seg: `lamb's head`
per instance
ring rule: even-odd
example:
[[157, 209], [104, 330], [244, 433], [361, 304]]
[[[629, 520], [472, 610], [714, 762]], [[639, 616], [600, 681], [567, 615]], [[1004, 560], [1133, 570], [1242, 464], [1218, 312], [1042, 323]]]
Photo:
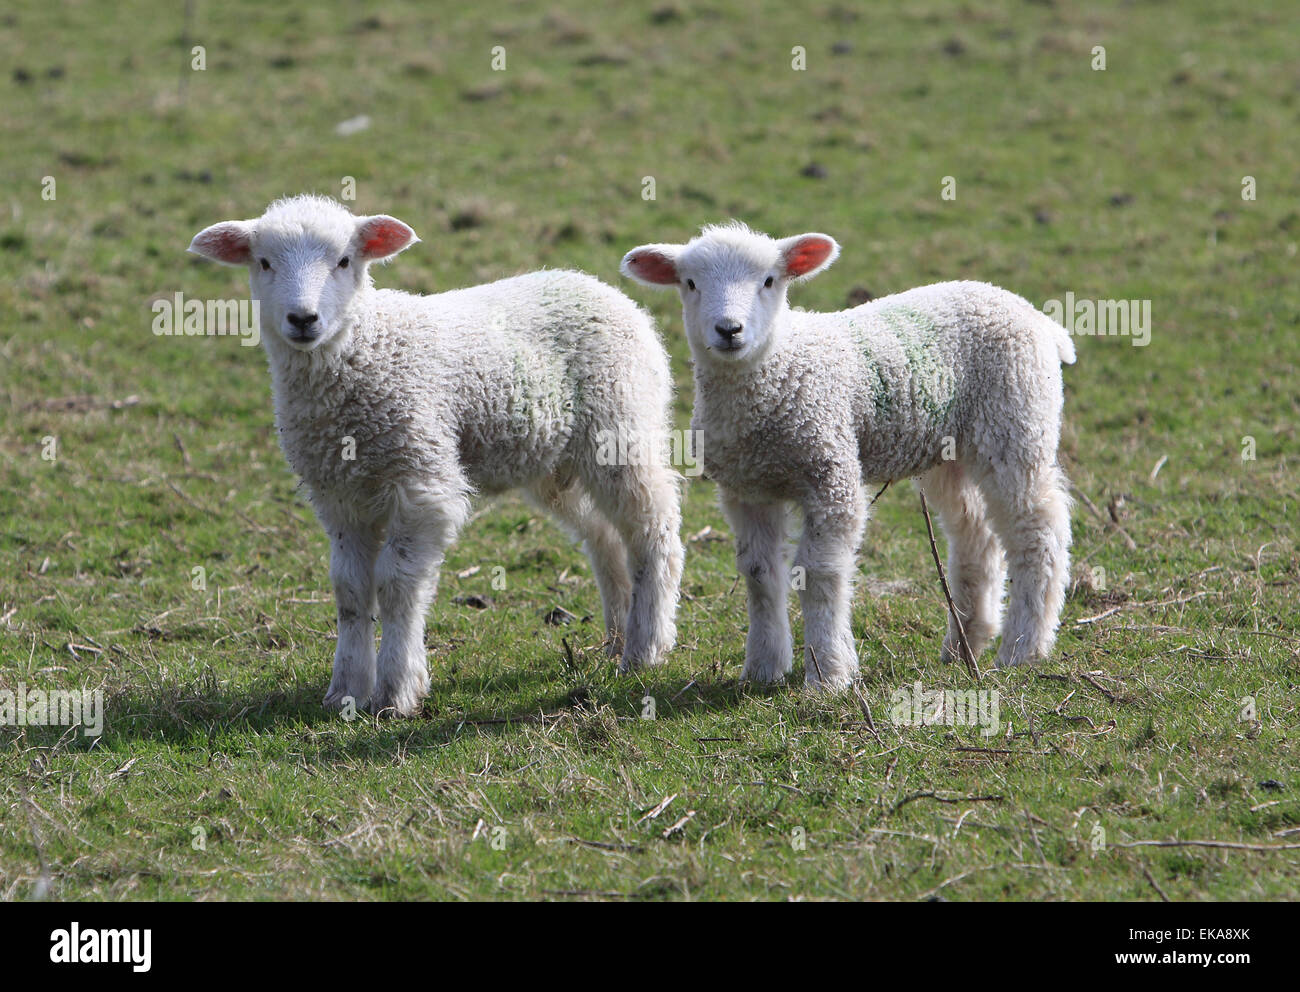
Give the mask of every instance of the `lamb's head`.
[[629, 251], [621, 263], [622, 273], [649, 286], [675, 286], [681, 294], [687, 338], [697, 361], [732, 362], [759, 362], [781, 330], [783, 316], [787, 311], [786, 293], [790, 283], [810, 278], [834, 262], [840, 246], [827, 235], [812, 233], [777, 240], [735, 223], [708, 227], [686, 245], [650, 244]]
[[409, 226], [388, 215], [356, 217], [340, 204], [328, 198], [304, 195], [275, 201], [260, 219], [222, 222], [207, 228], [195, 236], [188, 251], [224, 264], [248, 266], [252, 298], [259, 302], [264, 337], [273, 335], [295, 349], [309, 351], [324, 345], [351, 325], [353, 305], [358, 292], [369, 285], [368, 264], [388, 259], [419, 240]]

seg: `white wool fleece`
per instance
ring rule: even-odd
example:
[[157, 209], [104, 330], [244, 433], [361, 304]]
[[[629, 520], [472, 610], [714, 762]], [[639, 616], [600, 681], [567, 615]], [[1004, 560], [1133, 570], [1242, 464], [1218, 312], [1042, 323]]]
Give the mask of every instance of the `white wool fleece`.
[[[249, 266], [251, 291], [260, 306], [282, 449], [303, 482], [332, 544], [331, 571], [338, 606], [339, 638], [327, 706], [355, 705], [414, 714], [428, 688], [423, 623], [446, 549], [469, 516], [470, 496], [519, 487], [585, 543], [602, 596], [611, 653], [622, 653], [622, 669], [661, 662], [675, 639], [674, 616], [682, 564], [677, 477], [667, 462], [671, 382], [667, 358], [648, 316], [622, 293], [589, 276], [572, 271], [544, 271], [426, 297], [373, 287], [367, 264], [390, 258], [417, 240], [411, 228], [391, 217], [355, 217], [331, 199], [301, 196], [275, 202], [259, 220], [214, 225], [195, 237], [191, 250], [219, 261]], [[604, 464], [610, 434], [635, 438], [648, 455], [635, 464]], [[383, 638], [376, 658], [373, 633], [376, 615], [383, 617]]]
[[[953, 595], [976, 653], [999, 631], [1004, 573], [1009, 566], [1014, 590], [998, 663], [1012, 666], [1042, 657], [1051, 650], [1068, 574], [1069, 514], [1057, 453], [1063, 398], [1060, 364], [1076, 357], [1066, 331], [1015, 294], [981, 282], [950, 282], [915, 289], [834, 314], [792, 310], [785, 299], [789, 283], [814, 276], [836, 259], [840, 247], [825, 234], [807, 234], [778, 241], [735, 224], [709, 228], [687, 245], [645, 245], [626, 254], [623, 272], [647, 284], [676, 287], [682, 296], [685, 328], [695, 362], [694, 430], [699, 432], [706, 474], [719, 483], [722, 506], [736, 533], [738, 564], [749, 585], [750, 620], [744, 677], [765, 680], [783, 679], [792, 662], [785, 601], [790, 584], [802, 592], [806, 633], [806, 678], [811, 685], [846, 686], [859, 667], [851, 625], [851, 582], [866, 518], [865, 485], [918, 476], [948, 535]], [[793, 582], [783, 559], [784, 506], [797, 502], [806, 517]], [[957, 633], [950, 628], [943, 654], [955, 654]]]

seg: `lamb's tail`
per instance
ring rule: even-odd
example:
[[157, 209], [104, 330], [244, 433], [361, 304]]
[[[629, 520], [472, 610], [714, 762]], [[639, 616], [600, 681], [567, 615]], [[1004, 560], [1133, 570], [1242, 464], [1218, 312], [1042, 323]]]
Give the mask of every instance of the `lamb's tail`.
[[1057, 346], [1059, 360], [1064, 364], [1074, 364], [1077, 359], [1077, 353], [1071, 336], [1066, 328], [1060, 323], [1040, 311], [1035, 311], [1051, 335]]
[[1041, 344], [1054, 343], [1058, 360], [1063, 364], [1074, 364], [1077, 359], [1076, 349], [1070, 333], [1062, 323], [1054, 319], [1027, 299], [1009, 291], [983, 283], [967, 283], [952, 284], [962, 288], [966, 297], [981, 300], [991, 299], [997, 307], [1009, 310], [1013, 321], [1020, 333], [1031, 333]]

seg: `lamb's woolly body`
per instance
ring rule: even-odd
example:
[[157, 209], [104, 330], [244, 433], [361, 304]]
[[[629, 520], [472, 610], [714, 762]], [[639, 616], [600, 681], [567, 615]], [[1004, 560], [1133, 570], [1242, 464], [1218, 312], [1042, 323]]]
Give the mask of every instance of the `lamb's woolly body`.
[[[949, 577], [970, 643], [977, 654], [1000, 629], [1003, 577], [1009, 567], [1014, 586], [998, 664], [1011, 665], [1037, 660], [1051, 650], [1068, 575], [1069, 504], [1056, 458], [1063, 398], [1060, 363], [1074, 361], [1074, 348], [1064, 330], [1017, 295], [981, 282], [950, 282], [914, 289], [835, 314], [791, 310], [784, 297], [788, 283], [813, 276], [837, 257], [838, 245], [817, 233], [777, 241], [735, 224], [707, 229], [687, 245], [647, 245], [627, 253], [622, 270], [646, 283], [676, 286], [682, 294], [687, 335], [695, 358], [694, 430], [700, 439], [706, 475], [719, 482], [721, 505], [736, 533], [737, 566], [748, 582], [749, 618], [744, 678], [783, 679], [792, 661], [785, 591], [799, 587], [804, 610], [806, 678], [811, 685], [844, 686], [856, 676], [858, 663], [851, 621], [852, 577], [868, 510], [863, 487], [915, 476], [937, 510], [949, 541]], [[805, 514], [792, 583], [784, 557], [785, 504], [797, 502]], [[956, 653], [956, 631], [951, 624], [943, 654]]]
[[[339, 639], [326, 705], [366, 704], [412, 714], [429, 686], [422, 631], [445, 551], [469, 516], [471, 495], [520, 488], [585, 543], [602, 596], [611, 653], [623, 652], [622, 668], [661, 662], [676, 637], [673, 619], [682, 564], [677, 479], [666, 458], [671, 381], [666, 355], [648, 316], [623, 294], [589, 276], [572, 271], [545, 271], [429, 296], [373, 288], [365, 263], [390, 257], [416, 239], [408, 227], [391, 218], [356, 218], [330, 199], [299, 197], [275, 202], [261, 220], [214, 225], [196, 237], [192, 250], [232, 264], [248, 264], [253, 295], [260, 300], [281, 448], [303, 481], [332, 545], [331, 570], [339, 615]], [[610, 435], [637, 439], [647, 456], [632, 464], [608, 464], [600, 455]], [[382, 614], [383, 638], [376, 658], [373, 627]]]
[[[1073, 361], [1072, 345], [1062, 328], [1015, 294], [982, 282], [949, 282], [913, 289], [834, 314], [787, 310], [785, 328], [759, 365], [737, 368], [707, 361], [696, 363], [697, 392], [692, 427], [701, 433], [706, 474], [750, 495], [782, 499], [801, 499], [811, 481], [824, 477], [823, 467], [853, 454], [865, 482], [880, 483], [919, 475], [940, 463], [949, 438], [957, 451], [990, 448], [1027, 463], [1055, 457], [1063, 398], [1059, 361]], [[1031, 410], [1056, 410], [1026, 451], [1005, 444]]]
[[[564, 271], [545, 271], [427, 297], [374, 288], [358, 293], [355, 325], [340, 346], [306, 353], [287, 348], [267, 334], [277, 418], [287, 459], [315, 494], [357, 506], [386, 506], [396, 488], [409, 489], [423, 478], [445, 485], [448, 462], [454, 460], [463, 492], [498, 493], [558, 472], [571, 476], [578, 462], [593, 460], [601, 430], [661, 433], [672, 388], [662, 348], [647, 317], [625, 296], [586, 274]], [[355, 439], [356, 459], [345, 461], [338, 457], [342, 435]]]

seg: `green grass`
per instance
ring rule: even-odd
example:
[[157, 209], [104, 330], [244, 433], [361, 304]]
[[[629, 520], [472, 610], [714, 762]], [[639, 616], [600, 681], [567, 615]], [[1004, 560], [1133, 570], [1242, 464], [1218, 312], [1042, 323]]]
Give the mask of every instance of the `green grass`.
[[[0, 727], [0, 895], [9, 899], [486, 898], [1283, 899], [1300, 888], [1300, 850], [1263, 848], [1300, 842], [1300, 778], [1296, 774], [1300, 574], [1296, 558], [1300, 182], [1294, 150], [1300, 91], [1286, 5], [1129, 3], [1082, 12], [1064, 4], [858, 6], [671, 2], [588, 17], [577, 3], [389, 4], [377, 18], [353, 4], [197, 3], [192, 26], [159, 6], [22, 3], [0, 16], [4, 200], [0, 237], [0, 687], [102, 687], [109, 709], [102, 739], [38, 728]], [[377, 275], [380, 284], [428, 293], [546, 266], [580, 267], [632, 292], [655, 311], [675, 362], [680, 425], [688, 419], [691, 378], [675, 300], [622, 284], [616, 266], [626, 249], [734, 216], [777, 235], [823, 229], [845, 246], [838, 265], [796, 293], [801, 306], [839, 309], [855, 288], [881, 295], [939, 279], [984, 278], [1041, 303], [1064, 296], [1152, 300], [1152, 343], [1083, 338], [1068, 383], [1063, 464], [1109, 525], [1080, 504], [1074, 515], [1076, 569], [1057, 654], [1039, 670], [989, 674], [982, 687], [1000, 691], [1002, 732], [892, 724], [889, 698], [899, 687], [968, 688], [963, 671], [938, 662], [944, 612], [914, 491], [900, 484], [881, 498], [864, 548], [854, 616], [873, 731], [858, 700], [739, 686], [746, 613], [711, 485], [687, 487], [688, 555], [678, 648], [667, 668], [619, 680], [599, 651], [599, 597], [580, 551], [513, 497], [485, 505], [450, 555], [427, 635], [433, 688], [422, 720], [347, 722], [321, 709], [334, 644], [326, 544], [277, 448], [264, 360], [232, 339], [154, 338], [153, 298], [243, 296], [243, 275], [186, 257], [190, 236], [215, 220], [258, 215], [272, 197], [307, 190], [335, 194], [354, 176], [357, 212], [390, 212], [413, 224], [425, 242]], [[1168, 838], [1243, 843], [1262, 849], [1123, 846]], [[364, 112], [373, 126], [343, 138], [333, 126]], [[558, 605], [580, 618], [565, 628], [542, 621]], [[473, 592], [493, 598], [486, 612], [452, 602]], [[492, 46], [506, 46], [507, 71], [491, 72]], [[1091, 70], [1093, 45], [1106, 46], [1107, 70]], [[806, 48], [807, 71], [791, 70], [793, 46]], [[1258, 199], [1242, 200], [1242, 177], [1256, 177]], [[940, 199], [942, 177], [956, 178], [957, 199]], [[57, 437], [57, 460], [41, 459], [44, 437]], [[201, 43], [207, 70], [185, 68]]]

